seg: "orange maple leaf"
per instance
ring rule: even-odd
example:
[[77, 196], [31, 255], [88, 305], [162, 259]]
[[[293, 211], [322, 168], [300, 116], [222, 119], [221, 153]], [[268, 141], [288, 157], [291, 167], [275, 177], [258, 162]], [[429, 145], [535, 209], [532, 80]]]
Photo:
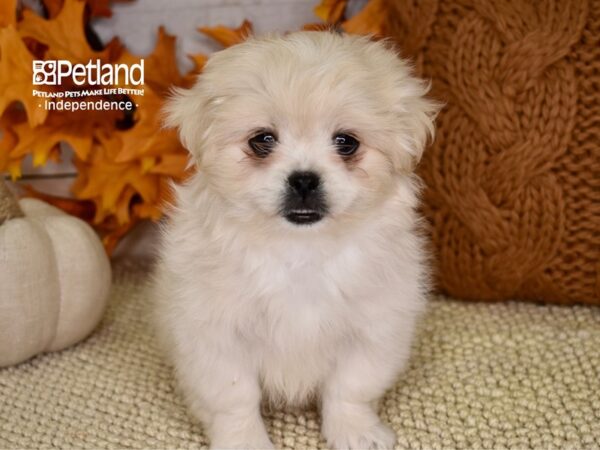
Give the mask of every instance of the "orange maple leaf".
[[186, 152], [181, 152], [177, 153], [172, 153], [158, 156], [156, 162], [148, 172], [155, 174], [167, 175], [176, 180], [182, 180], [191, 174], [195, 170], [191, 167], [189, 158]]
[[22, 185], [28, 197], [36, 198], [44, 201], [58, 208], [87, 222], [91, 221], [94, 215], [95, 207], [92, 201], [80, 200], [69, 198], [61, 197], [38, 191], [29, 185]]
[[[315, 14], [328, 24], [335, 25], [341, 25], [343, 30], [348, 33], [357, 34], [371, 34], [377, 36], [383, 35], [383, 31], [386, 15], [384, 0], [369, 0], [362, 10], [354, 16], [347, 20], [343, 19], [347, 4], [347, 0], [323, 0], [314, 10]], [[309, 24], [305, 29], [319, 30], [324, 29], [323, 25], [315, 24]]]
[[30, 126], [34, 126], [43, 122], [47, 116], [47, 110], [38, 106], [41, 102], [39, 98], [34, 97], [32, 93], [33, 87], [33, 72], [32, 65], [33, 59], [13, 25], [0, 29], [0, 93], [0, 115], [15, 101], [22, 103], [26, 111]]
[[[116, 220], [108, 221], [104, 226], [100, 227], [100, 231], [103, 235], [102, 242], [106, 251], [109, 256], [112, 255], [119, 242], [126, 234], [132, 230], [139, 221], [140, 220], [134, 217], [128, 222], [122, 225], [116, 225]], [[103, 232], [103, 230], [110, 230], [110, 233]]]
[[135, 123], [130, 129], [116, 132], [115, 137], [119, 139], [121, 144], [118, 154], [115, 158], [117, 162], [122, 163], [135, 160], [145, 156], [151, 156], [163, 153], [171, 147], [177, 147], [177, 140], [175, 135], [162, 130], [160, 112], [164, 99], [156, 93], [151, 88], [147, 87], [144, 90], [144, 95], [133, 95], [129, 96], [136, 102]]
[[[176, 54], [176, 37], [167, 33], [162, 25], [158, 30], [158, 37], [156, 45], [153, 51], [149, 56], [143, 57], [144, 61], [144, 84], [160, 94], [165, 94], [172, 85], [180, 86], [184, 84], [184, 78], [178, 70]], [[115, 62], [129, 65], [139, 63], [141, 58], [123, 50], [122, 56]]]
[[[184, 152], [174, 130], [163, 130], [162, 128], [160, 112], [166, 95], [172, 85], [187, 85], [191, 80], [182, 76], [178, 70], [175, 49], [175, 37], [168, 35], [161, 26], [159, 30], [159, 38], [154, 50], [145, 60], [145, 83], [143, 95], [128, 95], [136, 103], [136, 109], [134, 117], [135, 122], [132, 128], [115, 133], [121, 140], [122, 145], [118, 153], [115, 157], [115, 162], [122, 163], [130, 161], [140, 160], [145, 173], [157, 163], [157, 156], [175, 152]], [[138, 58], [127, 53], [122, 56], [121, 62], [137, 62]]]
[[98, 145], [88, 161], [77, 161], [75, 166], [79, 169], [78, 179], [72, 188], [78, 198], [92, 200], [96, 205], [95, 223], [101, 223], [110, 215], [115, 215], [118, 211], [119, 200], [123, 201], [123, 196], [127, 187], [131, 187], [142, 197], [145, 202], [152, 203], [158, 199], [158, 176], [143, 174], [140, 163], [116, 163], [109, 155], [105, 147], [112, 145], [119, 145], [118, 139], [111, 139], [103, 143], [103, 146]]
[[170, 183], [163, 177], [157, 177], [158, 185], [157, 197], [155, 201], [150, 202], [142, 201], [133, 205], [133, 211], [136, 216], [143, 219], [148, 219], [157, 220], [161, 218], [165, 207], [173, 202], [173, 192]]
[[342, 23], [342, 27], [347, 33], [358, 34], [371, 34], [375, 36], [380, 37], [384, 35], [385, 19], [386, 19], [385, 0], [370, 0], [360, 12], [348, 20]]
[[11, 25], [16, 25], [17, 0], [3, 0], [0, 4], [0, 27]]
[[315, 15], [325, 22], [331, 24], [336, 24], [342, 20], [347, 4], [347, 0], [323, 0], [320, 4], [315, 7], [314, 10]]
[[[111, 0], [86, 0], [86, 2], [89, 7], [89, 11], [91, 16], [96, 17], [111, 17], [112, 13], [110, 6]], [[47, 11], [50, 18], [54, 18], [59, 14], [65, 0], [43, 0], [44, 5]], [[115, 0], [122, 2], [131, 0]]]
[[116, 111], [82, 111], [72, 112], [52, 111], [45, 123], [32, 129], [25, 122], [11, 127], [18, 137], [18, 143], [13, 150], [14, 157], [20, 157], [32, 152], [33, 158], [33, 165], [37, 167], [45, 164], [52, 152], [60, 142], [66, 142], [71, 146], [78, 158], [85, 160], [90, 153], [94, 139], [99, 133], [110, 132], [120, 114]]
[[[143, 95], [128, 95], [136, 104], [133, 126], [126, 130], [116, 132], [115, 137], [119, 139], [121, 144], [114, 157], [115, 163], [140, 162], [143, 175], [151, 170], [159, 161], [160, 156], [173, 153], [185, 154], [174, 130], [162, 130], [160, 112], [163, 105], [165, 95], [172, 85], [187, 85], [190, 80], [179, 73], [177, 66], [175, 47], [175, 37], [170, 35], [161, 27], [159, 31], [159, 37], [154, 50], [145, 60], [145, 83]], [[128, 53], [124, 53], [119, 61], [127, 63], [137, 62], [138, 58]], [[181, 173], [171, 175], [181, 175]]]
[[52, 19], [56, 17], [60, 12], [63, 6], [64, 0], [43, 0], [43, 4], [46, 9], [47, 15], [48, 17]]
[[242, 24], [237, 28], [234, 29], [221, 25], [213, 27], [202, 27], [198, 28], [199, 31], [215, 40], [225, 47], [229, 47], [244, 41], [253, 33], [253, 27], [251, 22], [245, 19]]
[[17, 179], [21, 176], [21, 163], [24, 156], [18, 157], [14, 155], [14, 150], [18, 143], [18, 138], [12, 127], [18, 124], [27, 122], [26, 114], [22, 107], [17, 103], [13, 103], [4, 113], [0, 118], [0, 173], [5, 172], [9, 172], [13, 181]]
[[18, 30], [22, 37], [29, 37], [47, 46], [46, 58], [69, 60], [74, 63], [86, 63], [90, 60], [106, 60], [115, 53], [119, 52], [114, 48], [120, 46], [115, 39], [100, 53], [92, 50], [87, 41], [84, 29], [84, 13], [86, 2], [79, 0], [65, 0], [62, 8], [57, 16], [48, 20], [41, 17], [27, 9], [23, 11], [23, 19], [18, 25]]

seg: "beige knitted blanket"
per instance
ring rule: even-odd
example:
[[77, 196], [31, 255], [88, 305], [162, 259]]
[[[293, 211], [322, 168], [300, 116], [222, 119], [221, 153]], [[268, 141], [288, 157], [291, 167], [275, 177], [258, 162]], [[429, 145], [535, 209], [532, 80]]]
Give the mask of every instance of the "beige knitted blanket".
[[[600, 448], [600, 308], [544, 306], [516, 303], [488, 304], [464, 303], [443, 298], [433, 300], [420, 332], [409, 368], [386, 397], [381, 407], [381, 416], [398, 432], [400, 448], [490, 449], [509, 448], [564, 449]], [[157, 352], [145, 315], [148, 305], [145, 283], [147, 270], [134, 266], [120, 266], [115, 271], [115, 283], [109, 310], [96, 332], [84, 342], [63, 352], [41, 356], [18, 366], [0, 370], [0, 448], [197, 448], [207, 445], [200, 426], [189, 417], [175, 388], [171, 372]], [[288, 449], [326, 448], [319, 434], [319, 419], [316, 411], [265, 411], [269, 430], [277, 447]]]

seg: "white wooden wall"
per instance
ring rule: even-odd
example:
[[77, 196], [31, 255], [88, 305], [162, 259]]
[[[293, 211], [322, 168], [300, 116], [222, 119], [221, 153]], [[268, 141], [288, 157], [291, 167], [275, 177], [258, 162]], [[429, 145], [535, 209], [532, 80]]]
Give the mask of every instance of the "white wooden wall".
[[119, 36], [125, 44], [133, 53], [146, 54], [150, 52], [155, 44], [157, 26], [165, 25], [168, 32], [178, 36], [178, 56], [181, 69], [189, 69], [190, 65], [185, 55], [191, 53], [209, 53], [220, 48], [210, 40], [195, 30], [200, 26], [212, 26], [220, 24], [236, 28], [245, 19], [252, 21], [257, 34], [272, 31], [285, 31], [297, 29], [305, 23], [316, 21], [312, 10], [319, 0], [137, 0], [133, 2], [115, 4], [113, 18], [98, 21], [95, 28], [102, 39], [106, 41], [115, 35]]

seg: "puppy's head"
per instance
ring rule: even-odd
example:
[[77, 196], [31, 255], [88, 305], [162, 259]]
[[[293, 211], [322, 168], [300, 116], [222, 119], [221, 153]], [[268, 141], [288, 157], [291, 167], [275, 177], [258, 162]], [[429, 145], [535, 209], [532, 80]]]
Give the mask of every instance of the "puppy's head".
[[392, 192], [395, 180], [410, 173], [420, 158], [427, 140], [434, 130], [432, 121], [436, 106], [424, 97], [428, 87], [411, 75], [409, 67], [381, 42], [374, 42], [363, 37], [345, 36], [327, 32], [300, 32], [281, 37], [255, 38], [212, 55], [193, 89], [177, 91], [167, 106], [167, 125], [178, 127], [183, 144], [191, 153], [208, 183], [230, 206], [229, 211], [243, 219], [303, 230], [325, 226], [346, 220], [358, 220], [368, 214]]

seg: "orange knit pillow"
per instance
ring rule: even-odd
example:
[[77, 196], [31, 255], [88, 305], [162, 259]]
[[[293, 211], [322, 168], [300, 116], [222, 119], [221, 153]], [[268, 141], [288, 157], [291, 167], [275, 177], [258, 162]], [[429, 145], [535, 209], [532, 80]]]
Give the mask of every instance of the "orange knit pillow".
[[437, 253], [439, 285], [443, 291], [460, 298], [494, 300], [517, 298], [567, 303], [578, 302], [600, 304], [600, 0], [525, 0], [521, 1], [493, 0], [390, 0], [389, 4], [387, 31], [398, 44], [403, 54], [414, 59], [417, 70], [433, 82], [432, 95], [447, 103], [438, 118], [436, 140], [424, 157], [419, 171], [428, 186], [425, 196], [425, 211], [431, 223]]

